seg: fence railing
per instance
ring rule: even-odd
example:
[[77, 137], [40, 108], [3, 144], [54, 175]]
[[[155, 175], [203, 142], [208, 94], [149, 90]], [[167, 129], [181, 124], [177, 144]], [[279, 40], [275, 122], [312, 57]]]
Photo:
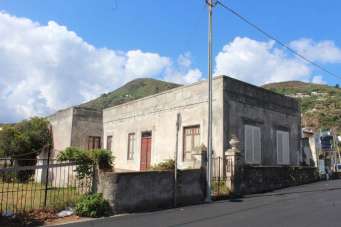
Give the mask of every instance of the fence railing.
[[74, 204], [80, 196], [90, 191], [92, 186], [92, 177], [88, 177], [81, 179], [78, 178], [75, 169], [77, 168], [77, 164], [73, 162], [60, 162], [56, 160], [48, 159], [18, 159], [14, 160], [10, 159], [0, 159], [0, 210], [2, 214], [19, 213], [36, 209], [47, 208], [53, 208], [60, 209]]

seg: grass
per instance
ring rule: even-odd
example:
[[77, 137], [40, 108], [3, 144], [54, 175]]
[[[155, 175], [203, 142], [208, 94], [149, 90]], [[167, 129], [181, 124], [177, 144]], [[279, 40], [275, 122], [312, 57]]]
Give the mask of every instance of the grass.
[[211, 187], [212, 192], [212, 196], [228, 196], [230, 193], [230, 189], [227, 187], [226, 182], [225, 180], [220, 180], [222, 181], [212, 181], [211, 185], [212, 189]]
[[[8, 183], [0, 181], [0, 211], [2, 212], [7, 210], [15, 213], [19, 213], [24, 211], [28, 211], [37, 209], [44, 208], [45, 188], [45, 184], [31, 182], [27, 183]], [[47, 208], [59, 210], [74, 204], [82, 194], [86, 193], [89, 187], [82, 187], [78, 185], [77, 187], [52, 187], [49, 185], [47, 192]]]
[[104, 94], [99, 97], [95, 99], [80, 105], [81, 107], [85, 107], [98, 109], [102, 109], [114, 106], [134, 100], [158, 93], [180, 86], [180, 85], [163, 81], [153, 79], [149, 78], [142, 78], [136, 79], [131, 81], [123, 86], [111, 92]]

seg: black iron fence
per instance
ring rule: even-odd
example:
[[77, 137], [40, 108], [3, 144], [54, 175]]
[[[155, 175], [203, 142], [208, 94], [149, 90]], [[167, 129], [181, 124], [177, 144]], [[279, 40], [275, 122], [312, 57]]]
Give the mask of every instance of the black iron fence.
[[212, 159], [212, 180], [211, 184], [212, 188], [211, 187], [212, 196], [215, 197], [224, 197], [229, 195], [229, 189], [226, 183], [227, 177], [226, 179], [225, 173], [224, 158], [222, 157], [215, 157], [213, 158]]
[[74, 204], [80, 196], [91, 191], [92, 185], [92, 176], [81, 179], [78, 178], [75, 170], [77, 166], [75, 162], [62, 162], [50, 159], [18, 159], [14, 160], [10, 159], [0, 159], [0, 210], [3, 215], [7, 215], [15, 213], [19, 213], [36, 209], [49, 208], [61, 209]]

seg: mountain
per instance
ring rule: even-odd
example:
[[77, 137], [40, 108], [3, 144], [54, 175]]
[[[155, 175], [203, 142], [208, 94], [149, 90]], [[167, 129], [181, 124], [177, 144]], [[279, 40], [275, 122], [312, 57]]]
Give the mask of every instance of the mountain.
[[264, 85], [263, 87], [269, 90], [292, 97], [298, 100], [300, 104], [302, 113], [303, 114], [302, 121], [302, 127], [310, 127], [315, 129], [320, 128], [331, 128], [335, 129], [340, 132], [341, 130], [341, 90], [337, 84], [335, 87], [325, 85], [301, 82], [302, 81], [290, 81], [286, 82], [274, 83]]
[[183, 85], [176, 84], [149, 78], [140, 78], [131, 81], [119, 88], [111, 92], [103, 94], [99, 97], [95, 99], [85, 103], [78, 106], [85, 107], [97, 109], [103, 109], [124, 103], [141, 98], [158, 93], [178, 87]]

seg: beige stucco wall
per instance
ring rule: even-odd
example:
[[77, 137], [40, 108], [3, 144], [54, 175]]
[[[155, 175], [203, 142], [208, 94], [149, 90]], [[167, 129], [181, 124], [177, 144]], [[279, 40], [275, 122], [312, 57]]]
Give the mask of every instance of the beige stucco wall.
[[[168, 159], [174, 159], [176, 139], [176, 121], [177, 113], [181, 113], [182, 123], [179, 133], [178, 156], [178, 162], [179, 168], [193, 167], [194, 162], [183, 162], [183, 128], [187, 126], [200, 125], [201, 143], [207, 146], [207, 115], [208, 111], [207, 94], [208, 85], [206, 80], [194, 84], [177, 88], [155, 95], [103, 110], [103, 142], [105, 146], [107, 136], [112, 136], [112, 152], [116, 158], [115, 167], [119, 169], [140, 170], [140, 156], [141, 132], [146, 131], [152, 131], [152, 142], [151, 161], [152, 165]], [[261, 165], [277, 165], [276, 136], [276, 130], [284, 130], [289, 132], [290, 154], [290, 165], [299, 165], [300, 145], [300, 113], [298, 104], [295, 100], [237, 80], [227, 77], [220, 76], [213, 79], [213, 145], [214, 157], [224, 157], [224, 151], [229, 148], [228, 142], [233, 133], [240, 141], [242, 156], [244, 152], [244, 125], [250, 123], [261, 127], [262, 160]], [[137, 148], [134, 155], [134, 160], [127, 160], [128, 138], [128, 133], [135, 133]], [[220, 162], [221, 170], [223, 172], [223, 164]]]
[[55, 157], [58, 153], [59, 151], [63, 150], [71, 145], [72, 122], [73, 120], [73, 108], [69, 108], [67, 109], [61, 110], [57, 112], [53, 115], [49, 117], [48, 116], [48, 120], [52, 126], [53, 138], [54, 151], [51, 157]]
[[52, 126], [53, 138], [54, 152], [52, 156], [54, 159], [58, 154], [58, 152], [63, 150], [68, 147], [78, 147], [82, 148], [87, 149], [88, 141], [88, 136], [95, 136], [102, 137], [102, 112], [96, 110], [85, 108], [76, 107], [73, 107], [56, 112], [53, 116], [52, 114], [48, 119]]
[[[75, 107], [73, 115], [72, 134], [71, 146], [75, 147], [79, 147], [84, 149], [88, 149], [88, 140], [89, 136], [102, 137], [102, 128], [103, 130], [102, 121], [102, 111], [94, 110], [92, 109]], [[102, 138], [101, 141], [102, 143]]]
[[[193, 162], [185, 162], [182, 160], [183, 144], [183, 128], [187, 126], [200, 125], [201, 144], [207, 145], [207, 117], [208, 111], [207, 94], [208, 87], [206, 82], [199, 82], [194, 84], [177, 88], [155, 95], [107, 109], [103, 110], [103, 143], [105, 146], [107, 136], [113, 136], [112, 143], [112, 152], [115, 157], [115, 167], [121, 169], [140, 170], [141, 133], [144, 131], [152, 131], [151, 165], [153, 165], [168, 159], [174, 159], [176, 142], [176, 123], [177, 113], [181, 113], [181, 128], [179, 132], [178, 157], [178, 164], [179, 168], [187, 168], [193, 166]], [[222, 77], [214, 78], [213, 87], [213, 149], [216, 155], [222, 156], [223, 152], [223, 99], [222, 94], [223, 88]], [[135, 133], [137, 148], [134, 155], [134, 160], [127, 160], [128, 140], [128, 133]]]

